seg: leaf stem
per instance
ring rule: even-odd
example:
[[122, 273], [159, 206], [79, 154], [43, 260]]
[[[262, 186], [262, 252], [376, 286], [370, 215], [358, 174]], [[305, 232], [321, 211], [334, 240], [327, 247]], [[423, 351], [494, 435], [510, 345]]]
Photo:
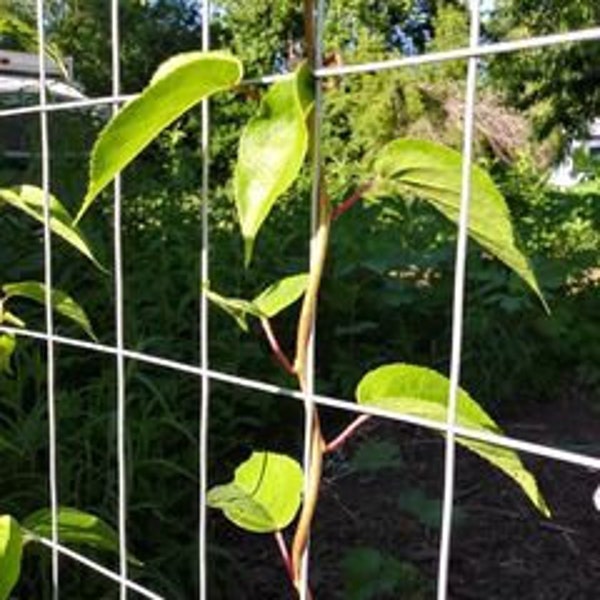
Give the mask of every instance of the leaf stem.
[[369, 181], [362, 184], [345, 200], [333, 208], [332, 213], [332, 221], [336, 220], [356, 204], [357, 202], [361, 200], [366, 192], [373, 187], [374, 183], [373, 181]]
[[294, 583], [294, 575], [291, 560], [286, 543], [284, 539], [281, 531], [276, 531], [274, 535], [279, 551], [285, 567], [286, 572], [289, 577], [291, 582]]
[[275, 357], [287, 373], [293, 375], [295, 374], [294, 367], [286, 355], [281, 348], [278, 340], [273, 330], [270, 322], [268, 318], [265, 317], [260, 319], [261, 325], [268, 341], [272, 352]]
[[325, 449], [325, 453], [333, 452], [340, 448], [359, 428], [371, 418], [371, 415], [361, 415], [349, 424], [339, 435], [326, 445]]

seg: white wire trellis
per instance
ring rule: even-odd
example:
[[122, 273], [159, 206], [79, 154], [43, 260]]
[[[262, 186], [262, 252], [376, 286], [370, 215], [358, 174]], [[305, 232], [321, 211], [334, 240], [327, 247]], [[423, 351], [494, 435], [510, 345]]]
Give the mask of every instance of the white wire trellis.
[[[315, 120], [312, 219], [311, 236], [315, 234], [315, 214], [319, 190], [319, 133], [322, 116], [320, 83], [324, 78], [404, 68], [455, 60], [468, 60], [463, 144], [463, 182], [455, 270], [450, 387], [447, 421], [443, 423], [360, 405], [343, 399], [315, 394], [313, 370], [310, 366], [306, 393], [208, 368], [208, 306], [206, 296], [202, 292], [200, 306], [200, 365], [194, 365], [128, 349], [124, 339], [123, 306], [123, 280], [120, 207], [121, 203], [121, 183], [118, 177], [114, 185], [115, 319], [116, 341], [112, 346], [55, 334], [50, 293], [52, 286], [52, 250], [50, 224], [50, 146], [47, 113], [83, 109], [96, 106], [111, 106], [117, 112], [119, 105], [136, 96], [120, 94], [120, 56], [118, 0], [110, 0], [112, 41], [112, 95], [61, 103], [49, 103], [46, 92], [44, 11], [43, 0], [36, 0], [39, 48], [39, 104], [0, 110], [0, 119], [38, 113], [40, 119], [42, 188], [44, 192], [44, 278], [47, 288], [45, 314], [45, 332], [1, 326], [0, 331], [46, 343], [47, 353], [47, 387], [49, 463], [48, 472], [52, 520], [51, 539], [40, 540], [52, 550], [52, 590], [55, 600], [60, 597], [59, 578], [59, 558], [65, 557], [84, 565], [118, 584], [121, 600], [126, 599], [130, 591], [150, 599], [161, 599], [159, 595], [130, 579], [127, 567], [127, 479], [125, 446], [126, 414], [125, 364], [128, 359], [199, 377], [201, 384], [199, 434], [200, 471], [199, 510], [199, 598], [206, 600], [206, 508], [208, 425], [211, 380], [302, 402], [306, 408], [304, 467], [309, 468], [310, 425], [315, 406], [327, 406], [355, 414], [372, 415], [441, 432], [446, 434], [443, 514], [438, 575], [437, 600], [446, 600], [450, 562], [456, 438], [463, 437], [594, 470], [600, 470], [600, 458], [484, 431], [470, 429], [457, 425], [455, 412], [460, 373], [468, 215], [470, 192], [469, 174], [472, 161], [473, 121], [476, 108], [476, 83], [478, 58], [569, 43], [600, 41], [600, 27], [511, 41], [481, 45], [479, 37], [480, 6], [478, 0], [472, 0], [470, 43], [468, 47], [390, 60], [337, 67], [323, 67], [321, 63], [322, 49], [323, 0], [318, 1], [314, 17], [317, 42], [315, 46], [316, 103]], [[60, 544], [57, 521], [59, 502], [56, 449], [58, 430], [55, 401], [55, 348], [59, 344], [115, 357], [117, 365], [117, 433], [119, 572], [115, 573], [93, 560]], [[209, 232], [208, 228], [210, 111], [208, 101], [202, 103], [202, 211], [201, 280], [208, 281]], [[202, 50], [209, 50], [210, 1], [201, 1], [202, 17]], [[307, 598], [308, 560], [304, 560], [301, 598]], [[269, 75], [246, 83], [269, 83], [278, 79], [279, 75]], [[315, 353], [313, 338], [309, 355]]]

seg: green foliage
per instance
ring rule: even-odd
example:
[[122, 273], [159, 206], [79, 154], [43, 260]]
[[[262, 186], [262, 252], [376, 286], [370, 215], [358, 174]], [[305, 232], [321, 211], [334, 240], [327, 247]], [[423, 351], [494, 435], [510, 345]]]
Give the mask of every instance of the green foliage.
[[[57, 515], [58, 536], [61, 543], [86, 546], [100, 550], [115, 553], [119, 553], [119, 541], [118, 536], [114, 530], [97, 516], [69, 507], [59, 507]], [[35, 536], [51, 538], [52, 534], [52, 513], [50, 509], [41, 509], [25, 517], [22, 523], [22, 528], [30, 539], [25, 541], [34, 541]], [[132, 561], [139, 564], [136, 560]]]
[[[374, 170], [377, 176], [370, 194], [377, 196], [408, 193], [432, 203], [435, 208], [453, 222], [458, 222], [460, 206], [462, 179], [462, 158], [459, 153], [431, 142], [412, 140], [396, 140], [383, 148], [375, 161]], [[469, 217], [469, 235], [523, 278], [544, 303], [542, 293], [526, 256], [518, 249], [508, 207], [504, 199], [488, 174], [474, 164], [471, 174], [471, 199]]]
[[408, 600], [420, 600], [425, 598], [428, 586], [418, 569], [410, 563], [399, 560], [390, 554], [385, 554], [374, 548], [364, 547], [357, 547], [346, 551], [341, 563], [345, 586], [345, 596], [350, 600], [370, 600], [390, 596], [406, 598]]
[[277, 200], [291, 185], [297, 177], [303, 164], [308, 147], [308, 133], [306, 118], [313, 104], [309, 73], [306, 66], [302, 66], [293, 74], [275, 83], [263, 98], [259, 111], [247, 125], [241, 137], [234, 181], [236, 205], [245, 244], [245, 263], [250, 263], [256, 235]]
[[[375, 406], [403, 414], [416, 416], [444, 423], [447, 418], [447, 404], [449, 393], [449, 380], [431, 369], [405, 364], [390, 364], [378, 368], [366, 374], [359, 383], [356, 390], [357, 401], [362, 404]], [[546, 516], [550, 516], [550, 512], [539, 490], [535, 479], [523, 465], [515, 452], [502, 447], [476, 441], [458, 436], [457, 442], [480, 456], [502, 471], [517, 483], [539, 511]], [[463, 427], [476, 430], [485, 430], [498, 434], [502, 431], [486, 412], [464, 390], [459, 389], [457, 401], [456, 423]]]
[[206, 289], [207, 298], [235, 319], [242, 330], [248, 331], [247, 316], [253, 316], [257, 318], [272, 318], [301, 298], [305, 291], [308, 280], [308, 274], [300, 274], [284, 278], [272, 284], [251, 301], [234, 298], [226, 298], [213, 291]]
[[9, 515], [0, 516], [0, 600], [7, 600], [10, 596], [12, 590], [19, 578], [21, 566], [21, 559], [23, 544], [21, 530], [18, 523]]
[[302, 469], [296, 461], [286, 456], [270, 452], [254, 452], [251, 457], [236, 469], [233, 481], [228, 484], [214, 487], [209, 492], [207, 500], [209, 506], [222, 510], [226, 517], [241, 528], [255, 533], [267, 533], [281, 530], [288, 526], [297, 513], [300, 503], [303, 481]]
[[173, 57], [159, 67], [145, 91], [124, 107], [102, 132], [94, 148], [91, 161], [90, 184], [76, 220], [80, 219], [96, 197], [122, 169], [126, 167], [164, 129], [193, 106], [214, 93], [228, 89], [238, 83], [242, 76], [242, 67], [240, 62], [232, 56], [220, 52], [208, 53], [193, 52]]
[[[97, 267], [101, 268], [93, 253], [91, 248], [66, 208], [55, 197], [50, 196], [49, 200], [50, 218], [50, 228], [52, 232], [60, 237], [94, 263]], [[0, 207], [5, 203], [27, 215], [39, 222], [44, 224], [44, 193], [40, 188], [29, 185], [24, 185], [9, 189], [0, 189]]]
[[[56, 312], [77, 324], [90, 338], [96, 339], [89, 319], [82, 307], [78, 304], [68, 295], [64, 291], [53, 289], [50, 295], [50, 299], [52, 307]], [[2, 285], [2, 290], [4, 293], [3, 304], [14, 298], [25, 298], [36, 302], [45, 306], [46, 296], [46, 286], [38, 282], [27, 281], [27, 282], [10, 283]]]

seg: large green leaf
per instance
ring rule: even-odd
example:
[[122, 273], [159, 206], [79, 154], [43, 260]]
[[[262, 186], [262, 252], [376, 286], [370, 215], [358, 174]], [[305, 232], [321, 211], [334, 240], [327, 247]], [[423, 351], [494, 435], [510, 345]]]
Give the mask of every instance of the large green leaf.
[[222, 510], [226, 517], [241, 528], [252, 532], [265, 533], [282, 530], [293, 520], [299, 508], [303, 482], [302, 469], [296, 461], [287, 456], [270, 452], [254, 452], [251, 457], [236, 469], [234, 479], [231, 483], [214, 487], [209, 491], [207, 502], [209, 506]]
[[[102, 268], [96, 259], [88, 243], [80, 230], [75, 224], [69, 212], [54, 196], [50, 195], [49, 199], [50, 217], [50, 228], [52, 232], [60, 237], [93, 262], [97, 267]], [[42, 224], [44, 223], [44, 193], [42, 189], [31, 185], [24, 185], [8, 189], [0, 189], [0, 208], [4, 202], [26, 214]]]
[[12, 590], [16, 584], [20, 576], [22, 551], [23, 543], [21, 530], [16, 520], [7, 514], [0, 517], [0, 600], [7, 600], [10, 596]]
[[308, 281], [308, 274], [304, 273], [286, 277], [272, 284], [251, 301], [235, 298], [225, 297], [211, 290], [206, 289], [207, 298], [235, 319], [238, 324], [244, 331], [248, 331], [247, 320], [248, 315], [258, 318], [272, 318], [298, 300], [304, 294]]
[[[357, 399], [360, 404], [371, 405], [403, 414], [416, 416], [440, 422], [447, 422], [447, 404], [449, 392], [449, 380], [435, 371], [427, 368], [407, 364], [397, 363], [382, 366], [366, 374], [359, 383], [356, 392]], [[516, 453], [509, 449], [487, 443], [472, 440], [458, 436], [457, 442], [480, 456], [502, 471], [518, 484], [540, 512], [549, 517], [550, 512], [533, 476], [523, 465]], [[476, 430], [485, 430], [498, 434], [502, 432], [496, 423], [466, 391], [459, 389], [457, 404], [456, 421], [459, 426]]]
[[[96, 338], [87, 315], [80, 305], [74, 301], [71, 297], [61, 290], [53, 289], [51, 293], [51, 301], [53, 310], [72, 321], [82, 328], [89, 337], [95, 340]], [[14, 297], [20, 297], [29, 299], [44, 305], [46, 300], [46, 287], [43, 283], [32, 281], [27, 281], [23, 282], [3, 284], [2, 289], [5, 294], [5, 302]]]
[[250, 263], [255, 239], [260, 228], [278, 198], [290, 187], [297, 177], [303, 164], [308, 147], [308, 131], [305, 119], [313, 104], [312, 88], [308, 68], [303, 64], [295, 72], [273, 84], [262, 100], [258, 114], [249, 121], [241, 137], [234, 180], [235, 200], [245, 245], [245, 263]]
[[[114, 553], [119, 553], [119, 538], [113, 528], [96, 516], [70, 507], [59, 507], [57, 524], [60, 543], [80, 545]], [[52, 510], [45, 508], [32, 513], [23, 521], [22, 526], [26, 532], [31, 532], [36, 536], [48, 538], [52, 537]], [[129, 555], [128, 559], [135, 564], [141, 564]]]
[[243, 71], [241, 62], [230, 54], [219, 52], [189, 52], [174, 56], [161, 65], [141, 95], [127, 104], [105, 127], [97, 140], [92, 153], [89, 186], [76, 220], [80, 219], [100, 192], [166, 128], [193, 106], [217, 92], [232, 88], [240, 81]]
[[[459, 219], [462, 177], [462, 158], [461, 154], [445, 146], [430, 141], [411, 139], [400, 139], [387, 144], [379, 153], [374, 163], [375, 179], [369, 195], [379, 196], [393, 194], [410, 193], [430, 203], [447, 218], [456, 223]], [[518, 248], [509, 210], [504, 198], [486, 171], [474, 165], [471, 172], [471, 198], [469, 218], [469, 234], [488, 251], [512, 269], [533, 289], [547, 309], [541, 290], [527, 258]]]

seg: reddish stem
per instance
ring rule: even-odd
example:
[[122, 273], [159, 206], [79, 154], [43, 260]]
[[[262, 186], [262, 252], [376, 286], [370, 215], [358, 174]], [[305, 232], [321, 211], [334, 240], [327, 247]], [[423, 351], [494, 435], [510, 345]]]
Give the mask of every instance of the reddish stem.
[[261, 318], [260, 320], [262, 327], [270, 346], [271, 350], [278, 361], [287, 373], [294, 375], [295, 373], [293, 366], [281, 348], [274, 332], [271, 326], [270, 321], [266, 318]]
[[[285, 540], [281, 531], [276, 531], [274, 534], [275, 539], [288, 576], [291, 583], [295, 586], [294, 579], [294, 569], [292, 564], [292, 560], [287, 547]], [[308, 591], [308, 600], [313, 600], [313, 596], [310, 590], [306, 590]]]
[[360, 201], [365, 193], [372, 187], [374, 183], [372, 180], [361, 185], [346, 199], [341, 203], [333, 208], [332, 213], [332, 220], [334, 221], [346, 212], [359, 201]]
[[371, 418], [371, 415], [362, 415], [357, 418], [340, 433], [337, 437], [327, 444], [324, 452], [327, 453], [335, 451], [345, 443], [355, 432], [360, 427]]

